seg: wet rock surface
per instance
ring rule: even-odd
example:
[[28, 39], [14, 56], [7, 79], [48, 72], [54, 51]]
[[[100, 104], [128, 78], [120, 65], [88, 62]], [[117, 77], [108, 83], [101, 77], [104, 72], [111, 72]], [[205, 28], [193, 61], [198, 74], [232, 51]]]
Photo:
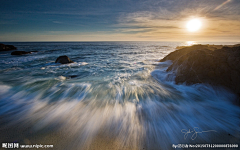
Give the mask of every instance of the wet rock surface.
[[56, 59], [55, 63], [59, 63], [64, 64], [73, 63], [73, 62], [68, 56], [64, 55], [65, 56], [60, 56]]
[[226, 87], [234, 92], [240, 96], [240, 45], [228, 46], [223, 46], [219, 49], [209, 45], [196, 45], [188, 47], [184, 47], [171, 53], [161, 60], [159, 61], [162, 62], [167, 60], [171, 60], [173, 62], [171, 66], [166, 71], [172, 71], [176, 76], [175, 81], [178, 85], [178, 83], [186, 83], [187, 85], [199, 83], [207, 83], [211, 85], [216, 85], [216, 86], [220, 85]]

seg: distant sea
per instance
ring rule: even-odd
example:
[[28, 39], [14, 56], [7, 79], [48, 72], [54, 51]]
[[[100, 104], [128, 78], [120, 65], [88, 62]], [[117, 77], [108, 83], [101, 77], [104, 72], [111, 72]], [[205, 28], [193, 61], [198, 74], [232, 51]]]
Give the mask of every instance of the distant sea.
[[[90, 149], [99, 138], [109, 140], [108, 146], [115, 142], [118, 149], [167, 149], [172, 148], [172, 144], [191, 143], [205, 143], [220, 142], [219, 137], [226, 134], [233, 135], [240, 131], [240, 109], [231, 103], [235, 95], [221, 87], [212, 87], [208, 85], [198, 84], [187, 86], [183, 84], [174, 84], [174, 72], [166, 72], [167, 68], [172, 62], [157, 62], [171, 52], [175, 51], [175, 47], [190, 44], [185, 42], [29, 42], [5, 43], [11, 44], [24, 51], [38, 51], [31, 54], [19, 56], [13, 56], [10, 51], [0, 52], [0, 143], [7, 142], [13, 142], [23, 144], [52, 144], [59, 149]], [[184, 129], [193, 131], [193, 127], [198, 127], [198, 131], [215, 130], [211, 132], [199, 133], [195, 140], [191, 139], [193, 132], [184, 138]], [[57, 56], [66, 55], [75, 63], [67, 64], [61, 64], [55, 63]], [[233, 43], [207, 43], [211, 44], [235, 44]], [[221, 140], [230, 139], [230, 137], [225, 137]]]

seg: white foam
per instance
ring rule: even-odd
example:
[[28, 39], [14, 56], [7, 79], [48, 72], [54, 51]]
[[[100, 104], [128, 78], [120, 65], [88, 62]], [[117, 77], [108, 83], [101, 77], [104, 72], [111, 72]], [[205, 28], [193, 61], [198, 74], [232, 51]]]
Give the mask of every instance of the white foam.
[[240, 113], [239, 108], [223, 100], [219, 96], [218, 102], [211, 101], [197, 102], [181, 102], [177, 104], [173, 103], [163, 103], [151, 100], [136, 105], [133, 103], [127, 102], [122, 105], [117, 103], [104, 105], [104, 107], [97, 106], [93, 99], [89, 104], [75, 101], [64, 102], [64, 101], [49, 105], [45, 102], [41, 101], [35, 101], [28, 110], [21, 118], [21, 122], [34, 122], [34, 129], [39, 130], [53, 126], [59, 126], [64, 129], [68, 136], [64, 139], [72, 138], [71, 143], [78, 143], [77, 146], [83, 146], [82, 144], [90, 143], [93, 138], [99, 133], [103, 131], [108, 134], [119, 140], [121, 144], [129, 144], [134, 146], [138, 146], [140, 140], [145, 141], [148, 147], [157, 146], [162, 149], [169, 149], [173, 143], [194, 143], [190, 135], [184, 140], [184, 135], [181, 131], [182, 129], [191, 130], [195, 127], [197, 127], [203, 131], [211, 130], [215, 130], [216, 132], [198, 134], [197, 139], [199, 141], [205, 140], [210, 142], [212, 137], [216, 137], [224, 131], [233, 135], [239, 131], [239, 117]]
[[66, 77], [62, 76], [59, 76], [58, 79], [62, 80], [60, 81], [66, 80]]
[[8, 92], [11, 88], [11, 86], [5, 85], [1, 85], [0, 83], [0, 95], [4, 95], [3, 94]]

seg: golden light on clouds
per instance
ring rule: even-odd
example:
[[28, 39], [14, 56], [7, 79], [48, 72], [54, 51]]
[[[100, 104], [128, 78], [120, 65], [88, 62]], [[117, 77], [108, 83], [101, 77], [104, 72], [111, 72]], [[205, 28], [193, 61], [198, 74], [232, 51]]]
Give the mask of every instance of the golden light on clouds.
[[200, 20], [198, 19], [193, 19], [189, 21], [186, 26], [188, 30], [188, 31], [193, 32], [197, 31], [201, 28], [202, 24]]
[[[22, 7], [16, 7], [20, 10], [15, 10], [12, 3], [7, 1], [8, 5], [3, 7], [0, 19], [0, 42], [21, 41], [106, 41], [205, 41], [222, 41], [239, 42], [240, 36], [240, 0], [218, 0], [200, 1], [186, 0], [182, 1], [178, 0], [160, 0], [142, 1], [138, 3], [132, 0], [128, 0], [129, 4], [125, 5], [121, 5], [114, 1], [100, 6], [96, 5], [96, 12], [91, 10], [94, 8], [85, 9], [85, 5], [78, 5], [79, 2], [72, 2], [73, 6], [77, 5], [81, 9], [69, 9], [62, 4], [64, 11], [58, 9], [50, 11], [42, 5], [42, 10], [40, 11], [31, 6], [32, 10], [28, 10], [28, 6], [21, 2]], [[20, 16], [27, 19], [19, 19], [18, 12], [22, 12]], [[44, 20], [48, 16], [53, 19]], [[33, 17], [39, 14], [39, 18]], [[128, 9], [132, 7], [133, 5], [135, 9]], [[87, 8], [92, 5], [86, 5]], [[98, 1], [102, 4], [102, 0]], [[35, 15], [28, 15], [30, 14], [37, 14]]]

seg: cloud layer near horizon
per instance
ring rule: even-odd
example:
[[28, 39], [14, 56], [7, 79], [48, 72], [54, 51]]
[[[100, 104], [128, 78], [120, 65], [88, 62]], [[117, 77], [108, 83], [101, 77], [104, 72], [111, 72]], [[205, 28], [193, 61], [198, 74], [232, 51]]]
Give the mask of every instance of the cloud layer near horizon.
[[[185, 41], [227, 41], [240, 42], [240, 1], [236, 0], [183, 0], [150, 0], [146, 1], [142, 0], [124, 0], [120, 1], [114, 0], [91, 0], [93, 1], [81, 0], [77, 1], [73, 0], [53, 0], [49, 1], [45, 0], [40, 1], [32, 0], [10, 0], [3, 1], [0, 7], [0, 41]], [[190, 33], [186, 30], [186, 23], [192, 18], [199, 18], [203, 24], [202, 28], [198, 32]]]

